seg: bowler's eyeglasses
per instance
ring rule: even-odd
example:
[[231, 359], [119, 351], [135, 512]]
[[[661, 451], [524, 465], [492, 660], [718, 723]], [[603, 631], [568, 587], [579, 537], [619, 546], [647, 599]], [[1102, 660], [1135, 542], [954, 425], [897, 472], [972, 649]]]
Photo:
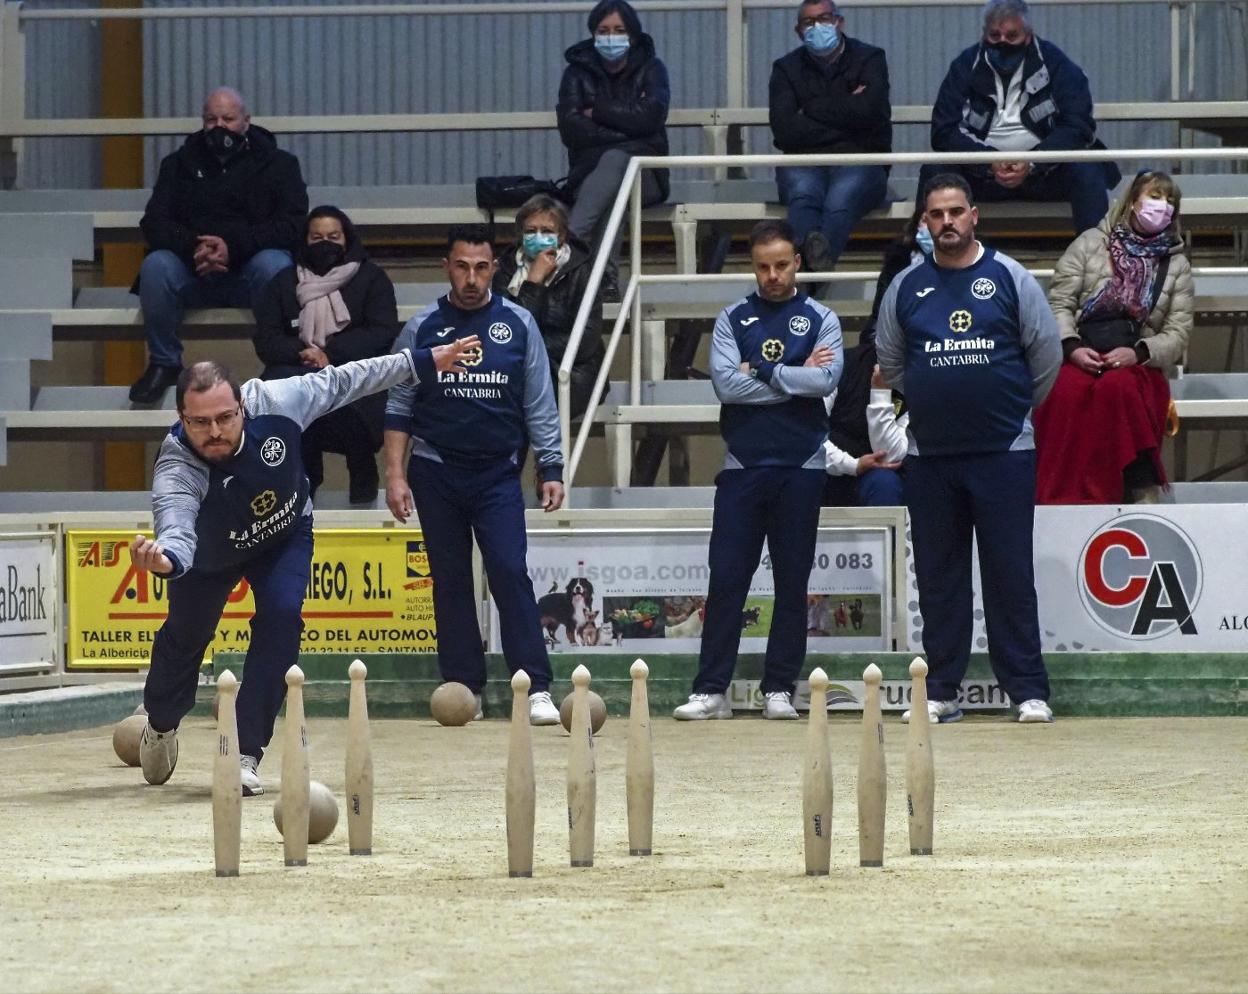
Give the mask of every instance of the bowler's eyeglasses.
[[198, 431], [206, 431], [215, 425], [219, 430], [224, 430], [230, 427], [241, 414], [241, 407], [236, 407], [233, 411], [212, 417], [191, 417], [183, 415], [182, 419], [187, 426]]

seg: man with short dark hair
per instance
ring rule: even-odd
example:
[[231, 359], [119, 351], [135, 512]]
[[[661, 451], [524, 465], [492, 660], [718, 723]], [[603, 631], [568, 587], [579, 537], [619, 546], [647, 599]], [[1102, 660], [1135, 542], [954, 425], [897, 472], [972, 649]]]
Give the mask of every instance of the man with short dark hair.
[[149, 249], [136, 284], [147, 334], [149, 361], [145, 372], [129, 389], [132, 403], [155, 403], [177, 379], [182, 367], [182, 345], [178, 334], [186, 307], [253, 307], [259, 293], [275, 274], [292, 265], [291, 251], [302, 235], [309, 201], [297, 158], [278, 148], [273, 134], [251, 122], [242, 95], [224, 86], [208, 95], [202, 110], [203, 128], [189, 136], [179, 150], [163, 158], [157, 180], [140, 225]]
[[1033, 531], [1036, 471], [1032, 414], [1054, 385], [1063, 356], [1056, 322], [1043, 291], [1030, 274], [1014, 260], [979, 243], [974, 236], [978, 215], [969, 185], [960, 174], [936, 175], [925, 190], [925, 220], [935, 251], [903, 271], [890, 285], [880, 306], [876, 343], [881, 373], [888, 384], [905, 395], [910, 417], [905, 493], [909, 509], [925, 651], [929, 661], [927, 721], [960, 721], [959, 688], [969, 662], [972, 627], [972, 539], [977, 540], [990, 660], [998, 681], [1017, 707], [1020, 722], [1051, 722], [1048, 679], [1041, 651], [1033, 567]]
[[[775, 146], [786, 154], [890, 152], [892, 136], [888, 70], [884, 50], [845, 35], [843, 17], [833, 0], [806, 0], [798, 6], [796, 33], [803, 44], [774, 63], [769, 86], [769, 120]], [[780, 166], [776, 171], [781, 201], [788, 206], [788, 220], [801, 247], [803, 263], [809, 271], [830, 270], [846, 246], [853, 226], [867, 213], [882, 204], [887, 192], [888, 166], [822, 166]]]
[[[984, 6], [982, 40], [962, 52], [951, 64], [932, 109], [931, 145], [935, 152], [1038, 151], [1105, 149], [1097, 138], [1090, 87], [1085, 73], [1053, 43], [1034, 36], [1026, 0], [990, 0]], [[1097, 225], [1108, 210], [1108, 192], [1122, 176], [1113, 162], [1052, 163], [997, 162], [990, 165], [923, 166], [919, 179], [919, 195], [936, 173], [961, 172], [980, 201], [1029, 200], [1052, 201], [1070, 200], [1076, 234]]]
[[791, 699], [806, 655], [806, 592], [814, 555], [824, 476], [827, 415], [824, 399], [834, 392], [843, 365], [841, 328], [835, 313], [798, 290], [796, 277], [801, 264], [792, 229], [783, 222], [763, 221], [751, 233], [750, 250], [757, 290], [720, 313], [712, 336], [711, 377], [722, 407], [720, 428], [728, 449], [723, 470], [718, 474], [709, 553], [710, 574], [698, 670], [688, 702], [673, 712], [680, 721], [732, 718], [726, 695], [738, 655], [743, 610], [766, 539], [774, 586], [773, 609], [761, 687], [766, 719], [796, 719]]
[[[491, 294], [491, 285], [497, 266], [489, 229], [479, 224], [451, 228], [444, 266], [451, 290], [407, 323], [395, 345], [412, 353], [419, 382], [391, 388], [387, 403], [384, 440], [387, 506], [401, 523], [417, 512], [432, 572], [439, 666], [443, 679], [465, 684], [476, 697], [478, 718], [487, 677], [472, 572], [472, 542], [475, 535], [499, 617], [504, 656], [511, 671], [525, 670], [530, 679], [530, 721], [537, 725], [557, 724], [560, 716], [550, 696], [551, 670], [526, 561], [527, 545], [519, 459], [527, 441], [535, 453], [542, 508], [551, 513], [563, 503], [561, 439], [549, 364], [541, 334], [531, 314], [504, 296]], [[439, 342], [466, 340], [475, 344], [462, 370], [434, 372], [428, 351]]]
[[[257, 768], [285, 695], [284, 673], [297, 662], [303, 624], [300, 612], [310, 575], [313, 547], [312, 506], [301, 454], [301, 432], [316, 419], [359, 398], [413, 379], [413, 358], [409, 351], [332, 366], [302, 377], [269, 381], [249, 380], [240, 386], [221, 363], [201, 361], [180, 373], [176, 388], [179, 421], [164, 439], [154, 468], [153, 495], [154, 540], [138, 535], [129, 548], [135, 566], [167, 580], [169, 614], [154, 640], [143, 698], [149, 720], [140, 742], [141, 767], [148, 783], [163, 784], [172, 774], [178, 758], [177, 727], [194, 703], [199, 671], [228, 597], [240, 580], [247, 579], [256, 601], [243, 679], [237, 702], [243, 793], [248, 796], [264, 793]], [[474, 341], [449, 343], [423, 355], [424, 376], [431, 377], [469, 357]]]

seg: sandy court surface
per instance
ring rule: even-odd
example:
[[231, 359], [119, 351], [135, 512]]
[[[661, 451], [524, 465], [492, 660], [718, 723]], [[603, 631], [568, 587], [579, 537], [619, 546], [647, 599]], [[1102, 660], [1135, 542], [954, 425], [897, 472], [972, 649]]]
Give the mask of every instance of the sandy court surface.
[[[373, 858], [348, 857], [344, 816], [329, 842], [312, 848], [307, 869], [286, 869], [271, 815], [281, 750], [275, 747], [262, 766], [271, 794], [244, 802], [243, 876], [218, 881], [211, 870], [211, 722], [192, 718], [182, 728], [180, 765], [168, 786], [151, 788], [112, 755], [109, 729], [1, 741], [0, 990], [399, 991], [683, 990], [1216, 991], [1248, 988], [1248, 745], [1243, 719], [1065, 719], [1044, 728], [977, 719], [933, 730], [937, 775], [935, 857], [908, 856], [903, 787], [904, 726], [886, 719], [890, 790], [886, 868], [857, 867], [855, 783], [859, 725], [851, 719], [831, 722], [836, 794], [832, 877], [806, 879], [802, 863], [800, 773], [806, 725], [748, 719], [689, 726], [660, 718], [654, 724], [658, 788], [654, 858], [628, 857], [624, 803], [625, 720], [613, 717], [598, 740], [598, 866], [568, 868], [564, 799], [567, 738], [560, 729], [534, 729], [539, 793], [535, 879], [508, 880], [502, 806], [507, 724], [499, 720], [451, 730], [423, 721], [374, 721], [378, 825]], [[345, 720], [311, 721], [312, 771], [342, 798]]]

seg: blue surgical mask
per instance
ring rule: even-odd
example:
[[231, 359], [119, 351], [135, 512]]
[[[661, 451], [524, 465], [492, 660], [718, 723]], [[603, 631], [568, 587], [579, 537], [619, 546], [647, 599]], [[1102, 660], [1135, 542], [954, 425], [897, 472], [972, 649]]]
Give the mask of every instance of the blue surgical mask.
[[522, 242], [524, 254], [530, 260], [535, 258], [544, 251], [558, 248], [558, 235], [551, 233], [530, 232], [523, 235]]
[[594, 35], [594, 48], [604, 60], [614, 62], [624, 57], [629, 50], [630, 40], [627, 34], [610, 34], [608, 35]]
[[810, 52], [815, 55], [826, 55], [838, 45], [840, 38], [839, 33], [835, 24], [816, 23], [803, 35], [803, 43]]
[[1027, 47], [1024, 43], [1012, 44], [1001, 42], [986, 44], [987, 51], [986, 56], [989, 63], [995, 70], [1003, 75], [1012, 76], [1023, 62], [1025, 57]]
[[930, 232], [925, 226], [916, 230], [915, 240], [918, 247], [923, 253], [930, 256], [934, 250], [934, 245], [933, 238]]

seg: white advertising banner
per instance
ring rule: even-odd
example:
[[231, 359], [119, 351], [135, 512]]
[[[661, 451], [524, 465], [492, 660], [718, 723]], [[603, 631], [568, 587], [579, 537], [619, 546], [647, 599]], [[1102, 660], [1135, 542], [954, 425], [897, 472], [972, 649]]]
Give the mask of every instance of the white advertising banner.
[[0, 675], [52, 669], [56, 664], [59, 633], [57, 610], [60, 594], [55, 569], [55, 537], [50, 534], [0, 534]]
[[[1008, 708], [1010, 701], [1004, 691], [992, 680], [965, 680], [960, 686], [959, 699], [963, 710], [990, 710]], [[862, 680], [832, 681], [827, 690], [827, 711], [862, 711], [866, 684]], [[732, 680], [727, 696], [733, 710], [762, 710], [764, 701], [759, 680]], [[882, 680], [880, 688], [880, 702], [882, 711], [902, 711], [910, 708], [912, 684], [908, 681]], [[798, 682], [793, 702], [794, 709], [801, 711], [810, 711], [809, 683], [803, 680]]]
[[[1248, 644], [1248, 561], [1239, 544], [1248, 524], [1248, 506], [1202, 504], [1198, 505], [1046, 506], [1036, 508], [1035, 565], [1042, 647], [1046, 651], [1187, 652], [1244, 651]], [[911, 547], [908, 559], [906, 628], [911, 650], [921, 651], [922, 620], [919, 613]], [[975, 609], [972, 651], [987, 651], [978, 563], [974, 568]]]
[[[709, 577], [707, 527], [663, 530], [583, 530], [576, 533], [530, 532], [528, 543], [528, 567], [550, 651], [630, 651], [695, 653], [699, 651]], [[889, 649], [891, 640], [890, 595], [891, 531], [883, 526], [858, 528], [820, 528], [806, 602], [809, 651]], [[769, 554], [766, 547], [742, 612], [741, 652], [763, 652], [771, 620], [774, 594]], [[490, 600], [490, 650], [501, 651], [497, 609]]]

